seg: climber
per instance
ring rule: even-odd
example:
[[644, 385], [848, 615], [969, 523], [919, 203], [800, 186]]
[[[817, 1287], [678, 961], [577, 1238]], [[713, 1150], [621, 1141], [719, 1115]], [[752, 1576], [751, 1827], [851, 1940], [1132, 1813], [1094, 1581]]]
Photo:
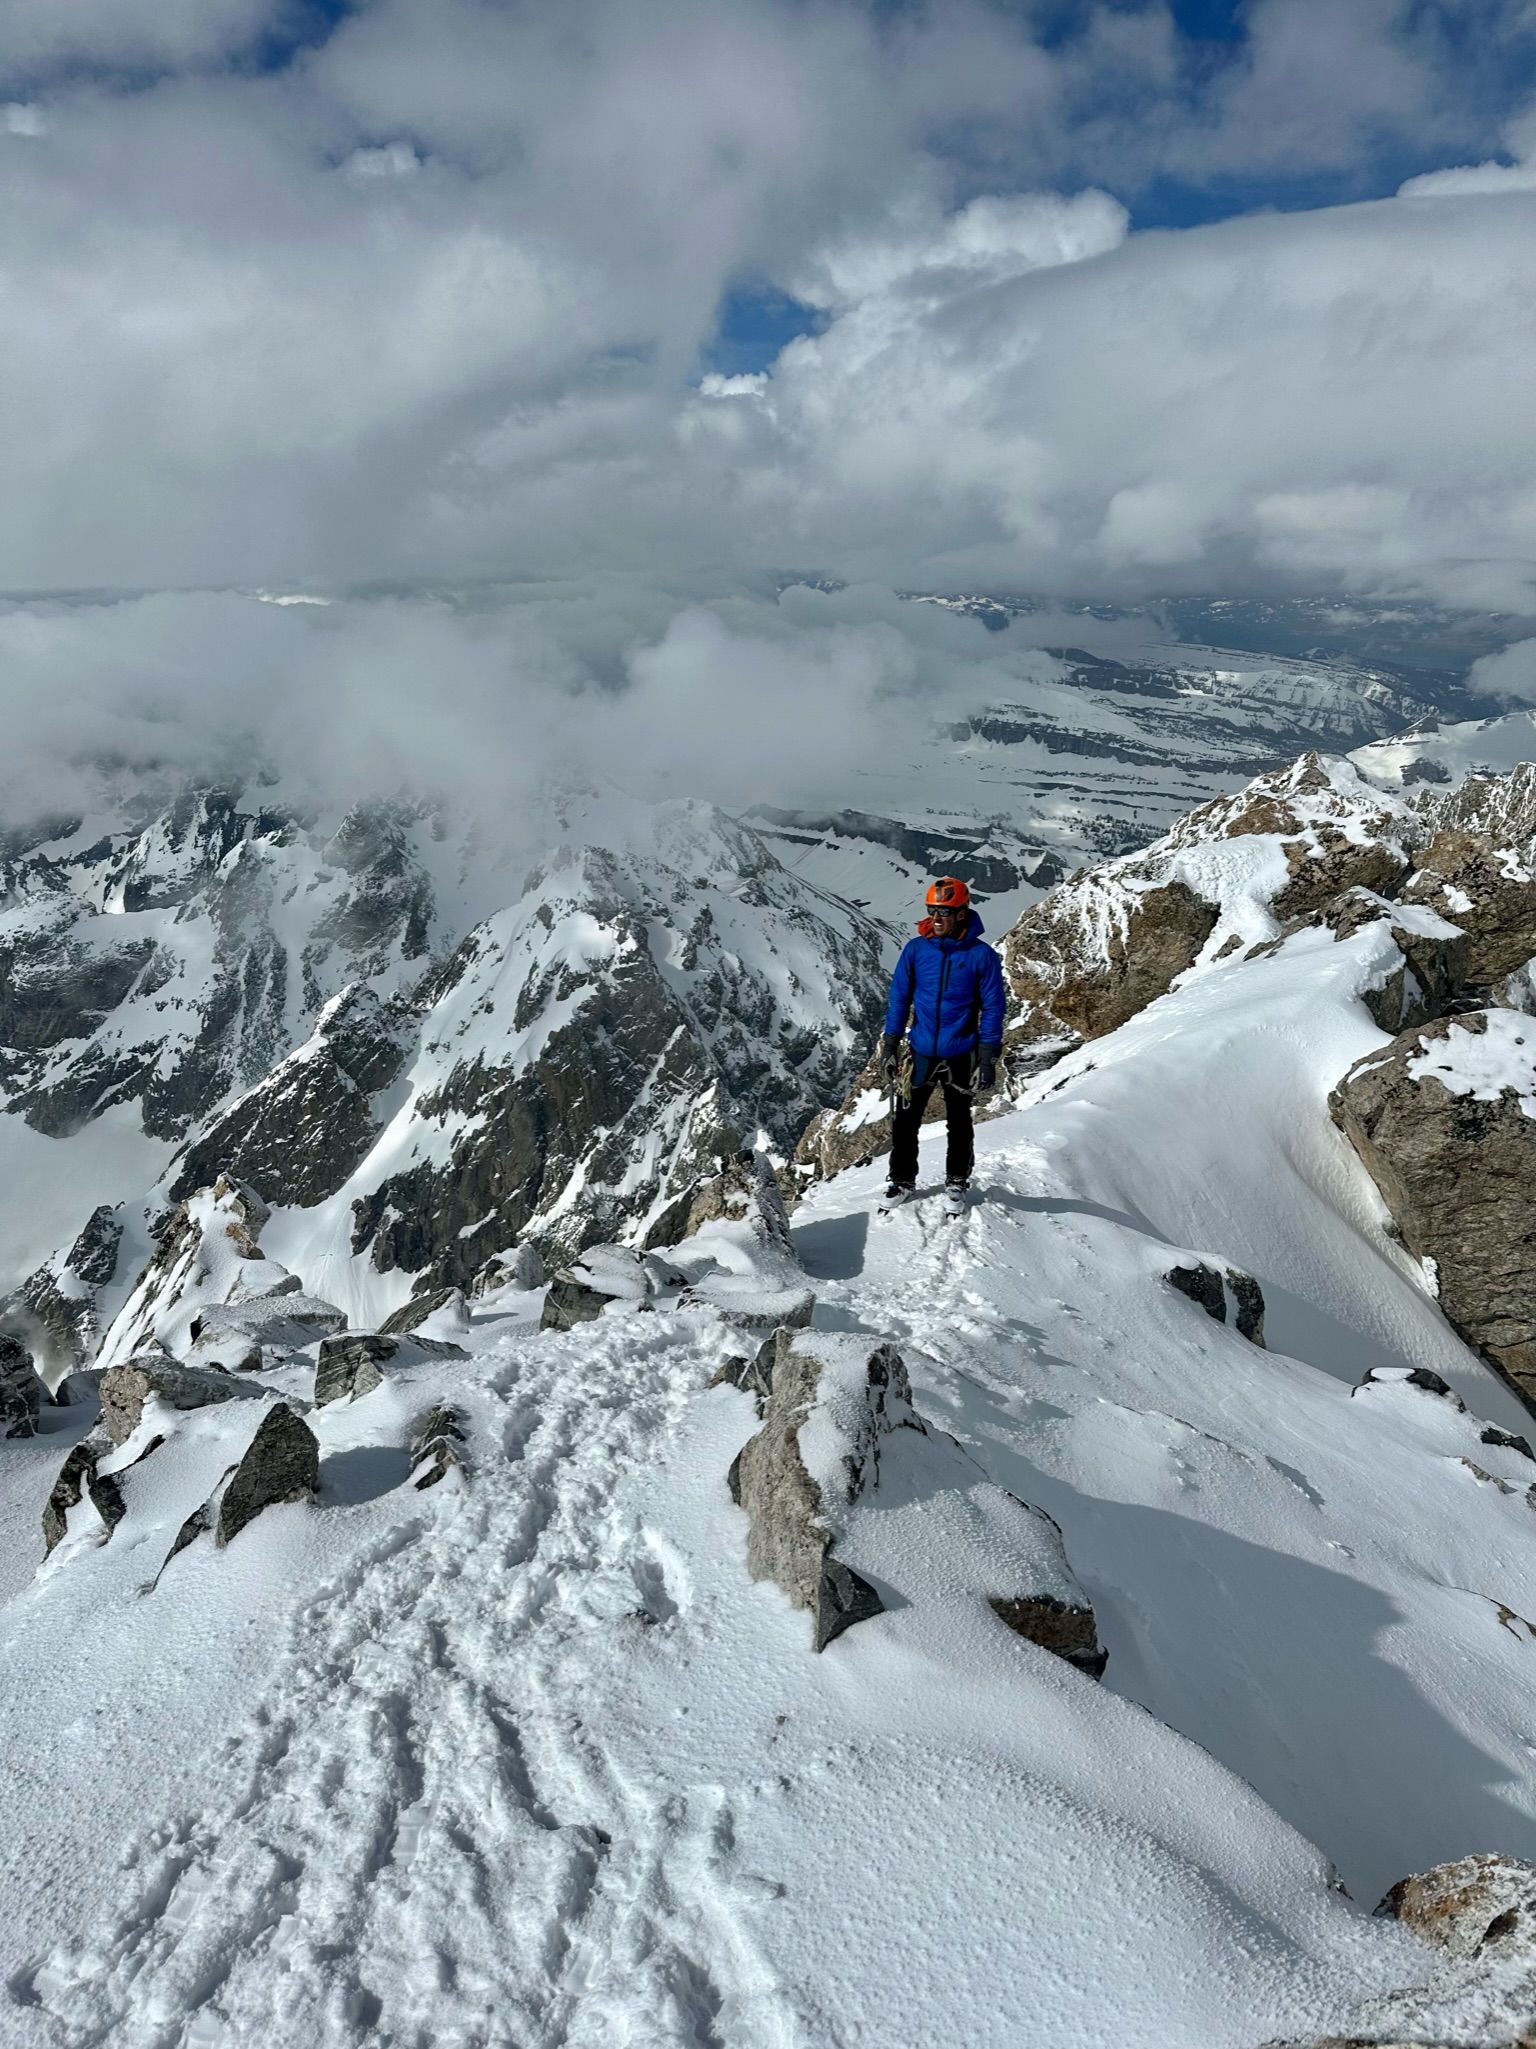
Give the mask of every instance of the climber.
[[[943, 1086], [947, 1127], [946, 1182], [948, 1206], [957, 1212], [965, 1200], [973, 1167], [974, 1145], [972, 1106], [975, 1093], [992, 1089], [1001, 1052], [1005, 999], [1001, 962], [995, 950], [982, 939], [983, 927], [963, 880], [948, 875], [934, 882], [927, 892], [928, 913], [902, 952], [893, 975], [880, 1053], [882, 1069], [897, 1095], [885, 1206], [892, 1207], [911, 1196], [917, 1179], [919, 1126], [934, 1085]], [[910, 1022], [911, 1085], [899, 1085], [901, 1042]]]

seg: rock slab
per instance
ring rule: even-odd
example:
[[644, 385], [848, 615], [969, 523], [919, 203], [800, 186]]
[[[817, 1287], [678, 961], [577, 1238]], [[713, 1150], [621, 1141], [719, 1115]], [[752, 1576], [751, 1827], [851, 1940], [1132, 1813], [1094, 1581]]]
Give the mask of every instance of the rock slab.
[[180, 1365], [162, 1354], [143, 1354], [102, 1374], [100, 1386], [103, 1426], [112, 1445], [121, 1445], [139, 1425], [146, 1401], [154, 1399], [178, 1410], [188, 1410], [233, 1399], [259, 1397], [263, 1390], [216, 1371]]
[[219, 1549], [228, 1545], [249, 1523], [271, 1505], [312, 1500], [319, 1480], [319, 1445], [312, 1431], [286, 1403], [277, 1403], [264, 1416], [251, 1443], [222, 1492], [214, 1538]]

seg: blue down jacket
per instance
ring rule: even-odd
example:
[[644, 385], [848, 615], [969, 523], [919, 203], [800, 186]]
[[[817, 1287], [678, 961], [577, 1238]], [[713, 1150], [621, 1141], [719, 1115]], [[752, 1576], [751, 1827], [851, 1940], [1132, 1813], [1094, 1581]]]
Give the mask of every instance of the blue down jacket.
[[899, 1038], [911, 1020], [910, 1039], [914, 1056], [943, 1059], [1002, 1044], [1005, 1010], [1005, 992], [1000, 957], [982, 938], [983, 924], [973, 909], [963, 937], [946, 940], [923, 930], [906, 944], [893, 974], [885, 1024], [885, 1034]]

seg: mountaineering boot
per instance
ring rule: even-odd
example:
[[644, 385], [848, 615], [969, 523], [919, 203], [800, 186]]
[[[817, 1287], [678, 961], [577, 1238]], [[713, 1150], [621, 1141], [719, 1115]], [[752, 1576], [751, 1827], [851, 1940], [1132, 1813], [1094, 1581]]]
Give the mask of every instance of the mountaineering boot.
[[944, 1203], [944, 1211], [947, 1216], [956, 1217], [960, 1216], [968, 1205], [970, 1184], [966, 1179], [951, 1179], [946, 1184]]

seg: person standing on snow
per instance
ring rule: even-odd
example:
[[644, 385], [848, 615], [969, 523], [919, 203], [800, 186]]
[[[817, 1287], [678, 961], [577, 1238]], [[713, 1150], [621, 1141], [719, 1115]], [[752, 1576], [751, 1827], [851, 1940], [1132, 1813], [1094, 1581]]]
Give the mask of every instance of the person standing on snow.
[[900, 1069], [900, 1045], [909, 1024], [913, 1063], [910, 1085], [895, 1107], [886, 1206], [905, 1201], [914, 1191], [917, 1176], [919, 1126], [934, 1086], [943, 1085], [947, 1128], [946, 1181], [951, 1207], [960, 1207], [969, 1185], [974, 1159], [972, 1104], [976, 1091], [992, 1088], [1001, 1051], [1006, 994], [999, 955], [982, 939], [983, 927], [963, 879], [943, 876], [929, 887], [926, 900], [929, 912], [903, 950], [893, 975], [881, 1048], [881, 1066], [894, 1088]]

